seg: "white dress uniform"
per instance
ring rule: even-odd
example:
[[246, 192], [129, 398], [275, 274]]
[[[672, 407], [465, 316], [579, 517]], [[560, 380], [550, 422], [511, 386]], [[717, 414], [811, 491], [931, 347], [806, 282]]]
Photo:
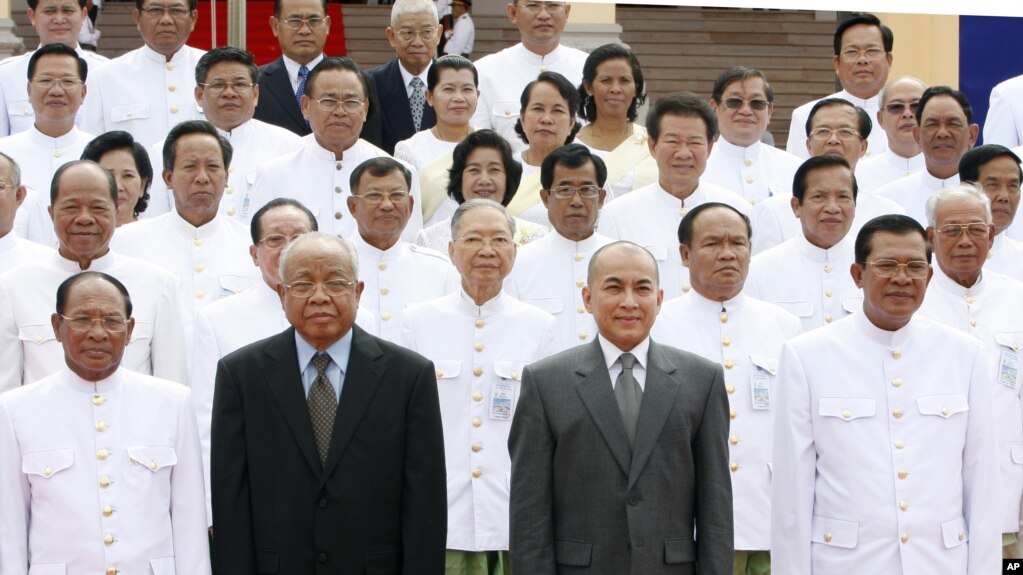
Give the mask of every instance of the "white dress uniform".
[[691, 209], [708, 202], [726, 203], [750, 218], [752, 213], [752, 206], [743, 198], [737, 194], [701, 180], [696, 190], [684, 202], [664, 190], [658, 182], [631, 192], [602, 208], [597, 230], [602, 234], [614, 239], [631, 241], [647, 249], [657, 261], [660, 277], [660, 286], [664, 291], [664, 299], [670, 299], [690, 290], [688, 269], [682, 265], [677, 230], [684, 215]]
[[1020, 506], [1023, 495], [1023, 415], [1020, 403], [1021, 388], [1019, 373], [1020, 349], [1023, 343], [1023, 284], [1006, 276], [986, 270], [972, 287], [965, 288], [954, 281], [935, 265], [933, 278], [928, 286], [926, 299], [919, 311], [921, 315], [978, 338], [983, 343], [988, 362], [989, 385], [994, 403], [1000, 477], [999, 506], [1001, 513], [998, 524], [1003, 533], [1017, 533], [1020, 529]]
[[472, 54], [475, 38], [475, 30], [474, 23], [469, 13], [465, 13], [455, 21], [452, 34], [445, 44], [444, 49], [444, 54], [467, 55]]
[[[843, 99], [865, 110], [870, 118], [872, 123], [871, 132], [867, 139], [868, 143], [867, 156], [873, 156], [888, 150], [887, 136], [877, 119], [877, 113], [880, 108], [880, 97], [876, 95], [866, 100], [858, 98], [845, 90], [829, 95], [828, 98], [838, 98]], [[805, 160], [810, 157], [806, 146], [807, 135], [806, 128], [806, 123], [813, 107], [819, 100], [813, 100], [794, 109], [791, 116], [786, 149], [789, 152]]]
[[557, 352], [591, 341], [597, 335], [597, 327], [594, 318], [585, 308], [580, 289], [586, 285], [588, 267], [591, 256], [599, 249], [615, 240], [596, 232], [580, 242], [569, 240], [555, 230], [540, 238], [519, 248], [514, 267], [504, 283], [505, 293], [526, 303], [536, 306], [553, 315], [556, 320]]
[[446, 256], [435, 250], [401, 241], [385, 251], [367, 244], [359, 234], [355, 232], [350, 239], [354, 243], [359, 259], [359, 278], [365, 285], [359, 304], [371, 311], [380, 319], [380, 338], [399, 344], [398, 314], [409, 305], [435, 299], [460, 289], [461, 281], [457, 271]]
[[528, 50], [521, 42], [496, 53], [488, 55], [474, 62], [479, 76], [479, 97], [476, 110], [470, 123], [478, 129], [490, 128], [496, 131], [510, 143], [514, 151], [522, 151], [527, 147], [513, 130], [521, 110], [520, 100], [523, 89], [543, 71], [553, 71], [565, 76], [574, 87], [581, 84], [583, 67], [588, 54], [580, 50], [562, 45], [543, 57]]
[[876, 194], [880, 197], [892, 200], [899, 204], [906, 210], [906, 214], [916, 220], [924, 227], [928, 226], [925, 209], [927, 199], [942, 189], [960, 184], [958, 173], [947, 179], [937, 179], [925, 169], [917, 173], [900, 179], [890, 183], [877, 190]]
[[772, 571], [787, 575], [858, 573], [881, 575], [981, 575], [998, 572], [1000, 549], [996, 445], [989, 377], [982, 345], [976, 339], [921, 316], [895, 332], [877, 329], [862, 312], [846, 319], [793, 338], [782, 347], [775, 433], [772, 500]]
[[793, 176], [804, 160], [792, 154], [761, 142], [757, 142], [748, 147], [741, 147], [728, 142], [724, 137], [720, 137], [713, 147], [707, 162], [706, 168], [701, 180], [734, 192], [745, 198], [751, 205], [773, 196], [792, 196]]
[[193, 70], [205, 51], [183, 45], [167, 62], [166, 57], [144, 46], [114, 59], [90, 76], [87, 83], [89, 95], [83, 107], [82, 128], [91, 133], [100, 134], [114, 130], [127, 131], [146, 148], [166, 137], [169, 129], [183, 121], [204, 119], [201, 108], [194, 99], [195, 79]]
[[723, 366], [730, 410], [729, 453], [732, 486], [735, 550], [770, 550], [771, 455], [774, 414], [773, 395], [775, 391], [778, 362], [782, 343], [801, 332], [799, 319], [778, 307], [741, 294], [724, 302], [711, 300], [694, 291], [664, 303], [651, 332], [654, 341], [694, 353]]
[[[389, 156], [386, 152], [364, 140], [360, 139], [350, 148], [344, 152], [342, 160], [336, 160], [334, 153], [321, 147], [312, 136], [305, 138], [302, 147], [291, 153], [263, 163], [257, 170], [246, 218], [250, 220], [255, 211], [273, 199], [279, 197], [288, 197], [298, 200], [316, 216], [319, 230], [349, 238], [357, 229], [356, 223], [347, 206], [347, 199], [351, 194], [350, 177], [355, 168], [368, 159]], [[423, 223], [421, 210], [414, 209], [401, 237], [405, 241], [414, 241]], [[412, 172], [412, 184], [410, 192], [418, 207], [420, 197], [418, 175], [413, 167], [407, 166]]]
[[[291, 152], [302, 145], [301, 137], [290, 131], [252, 118], [229, 132], [217, 129], [218, 133], [230, 141], [233, 151], [227, 184], [221, 200], [219, 213], [246, 224], [249, 219], [252, 191], [258, 166], [267, 161]], [[162, 151], [166, 139], [162, 139], [148, 149], [154, 172], [154, 180], [150, 190], [150, 198], [147, 208], [139, 218], [151, 218], [173, 210], [174, 199], [163, 180], [162, 173], [164, 168]]]
[[902, 178], [922, 171], [925, 167], [923, 154], [919, 153], [909, 158], [899, 156], [889, 149], [883, 153], [862, 159], [856, 166], [856, 178], [859, 192], [873, 192], [887, 184]]
[[16, 266], [25, 263], [47, 258], [54, 253], [53, 249], [17, 236], [15, 232], [11, 231], [0, 238], [0, 273], [10, 270]]
[[401, 313], [401, 344], [429, 358], [435, 366], [443, 425], [447, 474], [448, 514], [447, 549], [471, 551], [497, 551], [509, 549], [509, 486], [511, 467], [507, 443], [515, 406], [520, 393], [520, 378], [524, 366], [555, 353], [554, 318], [542, 311], [502, 293], [478, 307], [463, 290], [412, 306]]
[[[754, 229], [752, 245], [754, 254], [762, 252], [795, 237], [802, 236], [802, 226], [791, 207], [791, 197], [775, 196], [757, 204], [754, 208]], [[898, 202], [861, 190], [857, 194], [854, 220], [848, 235], [854, 238], [865, 223], [878, 216], [888, 214], [905, 214], [906, 210]]]
[[[24, 231], [24, 238], [49, 246], [55, 245], [58, 241], [46, 208], [50, 205], [49, 196], [53, 175], [63, 164], [80, 159], [84, 147], [95, 137], [74, 127], [68, 133], [56, 138], [44, 135], [33, 126], [17, 134], [0, 139], [0, 151], [14, 159], [21, 170], [21, 183], [38, 192], [27, 196], [16, 215], [16, 228]], [[36, 205], [26, 205], [30, 201]]]
[[[0, 64], [0, 137], [18, 133], [27, 130], [33, 126], [35, 121], [35, 113], [29, 100], [27, 86], [28, 82], [27, 75], [29, 62], [34, 51], [3, 60]], [[80, 46], [75, 49], [79, 56], [86, 61], [89, 76], [85, 79], [89, 90], [86, 96], [86, 102], [90, 98], [92, 74], [102, 66], [109, 62], [109, 58], [88, 50], [84, 50]], [[75, 124], [80, 124], [83, 116], [82, 109], [79, 109]]]
[[[59, 370], [65, 364], [62, 345], [56, 340], [51, 323], [51, 316], [55, 311], [55, 296], [58, 286], [69, 277], [82, 271], [77, 262], [66, 259], [55, 251], [49, 257], [25, 264], [0, 275], [0, 391], [36, 381]], [[187, 383], [187, 350], [174, 277], [160, 266], [112, 251], [92, 261], [88, 271], [99, 271], [115, 277], [125, 285], [131, 296], [135, 326], [121, 363], [124, 368], [181, 383]]]
[[799, 317], [803, 331], [808, 331], [845, 317], [862, 309], [862, 293], [851, 277], [850, 269], [855, 259], [854, 248], [855, 236], [848, 234], [839, 243], [826, 250], [812, 244], [801, 234], [753, 257], [744, 290], [747, 295], [776, 305]]
[[251, 240], [248, 229], [241, 224], [218, 214], [212, 221], [198, 228], [189, 224], [175, 210], [152, 219], [139, 221], [118, 228], [111, 244], [113, 249], [127, 255], [145, 259], [162, 267], [175, 276], [186, 341], [191, 343], [195, 317], [202, 308], [220, 298], [240, 292], [255, 286], [261, 279], [259, 269], [253, 263], [249, 251]]
[[1023, 282], [1023, 242], [1006, 236], [1006, 232], [996, 234], [992, 247], [989, 252], [987, 261], [984, 265], [984, 268], [1010, 277], [1019, 281]]
[[5, 511], [0, 516], [0, 572], [13, 574], [68, 575], [100, 574], [209, 575], [210, 567], [205, 518], [201, 453], [190, 391], [182, 385], [121, 369], [100, 382], [85, 381], [66, 368], [34, 384], [0, 396], [0, 507]]
[[1023, 145], [1023, 74], [1004, 81], [996, 85], [990, 92], [989, 107], [983, 129], [983, 141], [987, 144], [1000, 144], [1010, 148]]

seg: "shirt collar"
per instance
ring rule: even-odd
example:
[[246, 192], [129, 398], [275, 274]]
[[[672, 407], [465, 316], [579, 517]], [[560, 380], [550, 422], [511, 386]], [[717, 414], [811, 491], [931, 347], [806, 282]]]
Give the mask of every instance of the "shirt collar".
[[456, 308], [459, 312], [470, 317], [485, 318], [493, 316], [503, 311], [506, 306], [506, 299], [508, 296], [502, 291], [480, 306], [465, 292], [464, 288], [460, 287], [457, 293]]
[[162, 54], [154, 50], [144, 43], [140, 50], [142, 55], [148, 60], [164, 65], [168, 63], [180, 63], [182, 59], [187, 57], [187, 53], [189, 48], [187, 45], [182, 45], [169, 60]]
[[729, 300], [721, 301], [712, 300], [704, 296], [694, 289], [681, 297], [688, 297], [695, 307], [702, 312], [716, 315], [724, 312], [735, 313], [739, 313], [744, 304], [745, 298], [744, 294], [741, 292]]
[[762, 143], [758, 141], [747, 147], [741, 147], [731, 143], [721, 136], [714, 145], [715, 150], [719, 150], [731, 158], [755, 160], [758, 156], [762, 148]]
[[[315, 137], [311, 137], [307, 142], [306, 149], [314, 159], [325, 160], [332, 162], [337, 162], [343, 160], [337, 158], [336, 154], [320, 145], [318, 141], [316, 141]], [[361, 159], [360, 155], [365, 147], [361, 146], [364, 140], [358, 139], [351, 147], [344, 151], [343, 156], [344, 161], [353, 161], [357, 163], [352, 166], [358, 165]]]
[[62, 135], [55, 138], [46, 135], [41, 132], [33, 125], [29, 130], [30, 138], [32, 143], [40, 148], [57, 150], [65, 148], [75, 143], [79, 136], [79, 130], [74, 124], [69, 131]]
[[61, 381], [73, 390], [84, 394], [105, 393], [109, 393], [119, 386], [124, 381], [124, 376], [121, 369], [119, 368], [106, 378], [95, 382], [85, 380], [73, 372], [65, 366], [61, 373]]
[[210, 222], [198, 227], [196, 227], [184, 220], [176, 210], [171, 210], [168, 214], [173, 228], [179, 233], [187, 237], [194, 239], [207, 239], [213, 237], [220, 230], [222, 220], [219, 211]]
[[[118, 258], [109, 247], [107, 253], [99, 257], [92, 260], [89, 269], [84, 271], [103, 271], [112, 267]], [[78, 262], [66, 258], [61, 255], [58, 248], [53, 255], [53, 262], [58, 269], [74, 274], [83, 271]]]
[[398, 258], [402, 253], [406, 243], [400, 240], [386, 250], [381, 250], [367, 243], [362, 237], [357, 229], [352, 235], [350, 239], [355, 243], [357, 253], [361, 257], [367, 257], [374, 261], [389, 261]]
[[895, 169], [910, 172], [918, 171], [924, 167], [924, 158], [922, 152], [908, 158], [900, 156], [889, 148], [881, 156], [885, 162]]
[[849, 233], [833, 246], [827, 250], [814, 245], [808, 241], [804, 235], [801, 233], [795, 237], [794, 240], [801, 254], [810, 260], [819, 263], [826, 263], [830, 261], [841, 261], [843, 258], [842, 254], [852, 253], [854, 247], [852, 238]]
[[[405, 86], [406, 90], [410, 88], [410, 84], [414, 76], [407, 70], [404, 67], [399, 59], [398, 65], [403, 81], [403, 85]], [[423, 84], [424, 92], [428, 84], [427, 83], [427, 74], [432, 64], [431, 60], [420, 74], [414, 77], [419, 77]]]
[[879, 108], [879, 94], [867, 99], [862, 99], [855, 96], [843, 89], [834, 96], [833, 97], [844, 99], [862, 108], [867, 111], [877, 111]]
[[8, 252], [12, 250], [16, 245], [18, 240], [18, 236], [12, 230], [0, 238], [0, 254]]
[[551, 238], [550, 240], [554, 247], [561, 251], [569, 251], [579, 253], [590, 253], [596, 250], [600, 246], [598, 240], [599, 236], [596, 230], [588, 237], [580, 241], [571, 240], [563, 236], [552, 227], [553, 232], [546, 235]]
[[911, 318], [909, 322], [901, 328], [895, 331], [890, 331], [882, 329], [873, 324], [861, 309], [854, 313], [849, 321], [856, 321], [856, 327], [869, 339], [880, 345], [894, 349], [899, 347], [909, 340], [913, 328], [916, 324], [915, 318]]
[[[328, 354], [333, 362], [341, 369], [342, 375], [346, 372], [351, 352], [351, 348], [353, 339], [353, 329], [349, 328], [345, 335], [329, 346], [324, 352]], [[296, 344], [300, 373], [304, 371], [309, 365], [314, 356], [318, 351], [310, 344], [304, 340], [296, 329], [294, 336]]]
[[244, 139], [254, 135], [255, 127], [255, 120], [250, 119], [236, 127], [232, 130], [228, 131], [217, 128], [216, 129], [219, 134], [231, 141], [235, 141], [237, 139]]
[[560, 44], [550, 53], [544, 56], [534, 53], [529, 50], [521, 42], [512, 47], [512, 60], [518, 65], [523, 65], [535, 67], [540, 70], [547, 70], [563, 58], [566, 52], [565, 47]]
[[932, 175], [927, 169], [924, 169], [919, 172], [922, 184], [927, 187], [927, 189], [936, 191], [948, 187], [954, 186], [960, 184], [960, 179], [958, 173], [946, 179], [940, 179]]
[[[598, 341], [604, 357], [606, 368], [609, 370], [614, 363], [619, 360], [620, 356], [626, 352], [621, 350], [602, 335], [598, 333]], [[634, 355], [638, 364], [645, 370], [648, 365], [648, 356], [650, 341], [649, 335], [627, 353]]]
[[681, 207], [688, 209], [705, 202], [706, 196], [702, 181], [698, 183], [697, 188], [683, 201], [679, 199], [665, 190], [657, 180], [653, 185], [656, 192], [655, 197], [663, 204], [673, 209], [677, 209]]
[[[282, 59], [283, 61], [290, 80], [297, 82], [301, 82], [298, 75], [301, 65], [293, 60], [282, 54]], [[324, 54], [321, 53], [305, 65], [310, 72], [317, 64], [324, 59]]]
[[945, 274], [939, 265], [936, 264], [932, 266], [934, 271], [932, 279], [932, 283], [945, 291], [958, 297], [981, 296], [987, 283], [983, 281], [983, 269], [974, 284], [969, 287], [964, 287]]

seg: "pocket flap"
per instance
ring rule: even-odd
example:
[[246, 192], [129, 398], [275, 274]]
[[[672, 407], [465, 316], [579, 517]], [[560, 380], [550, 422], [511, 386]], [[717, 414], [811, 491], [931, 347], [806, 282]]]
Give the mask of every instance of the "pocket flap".
[[525, 299], [521, 301], [533, 305], [551, 314], [557, 314], [562, 312], [564, 305], [561, 298], [538, 298], [534, 299]]
[[8, 117], [18, 117], [29, 118], [34, 116], [34, 111], [29, 100], [9, 101], [7, 105]]
[[1019, 351], [1021, 346], [1021, 342], [1023, 342], [1023, 333], [1017, 332], [1004, 332], [1000, 333], [995, 333], [993, 336], [996, 342], [1001, 346], [1017, 351]]
[[855, 313], [862, 309], [862, 305], [863, 297], [851, 297], [843, 300], [842, 307], [846, 312], [851, 313]]
[[118, 122], [149, 118], [150, 114], [150, 104], [143, 102], [132, 104], [112, 107], [109, 116], [111, 122]]
[[941, 525], [942, 536], [943, 542], [946, 548], [952, 548], [963, 544], [968, 541], [968, 529], [964, 518], [960, 517], [955, 519], [944, 522]]
[[494, 361], [494, 370], [495, 374], [502, 378], [507, 379], [515, 380], [517, 381], [521, 379], [521, 374], [526, 362], [514, 361]]
[[665, 564], [673, 564], [690, 563], [696, 561], [696, 555], [695, 542], [691, 539], [668, 539], [664, 541]]
[[135, 446], [127, 448], [129, 459], [136, 464], [144, 466], [154, 472], [177, 463], [177, 457], [174, 448], [169, 446]]
[[48, 323], [42, 324], [26, 325], [19, 328], [19, 339], [26, 344], [31, 343], [41, 345], [51, 341], [55, 340], [55, 336], [52, 325]]
[[866, 398], [821, 398], [819, 401], [819, 415], [827, 417], [834, 417], [849, 421], [859, 418], [870, 417], [875, 416], [875, 400]]
[[668, 255], [668, 250], [666, 246], [660, 245], [645, 245], [644, 248], [650, 252], [657, 261], [663, 261], [667, 259]]
[[798, 317], [808, 317], [812, 316], [814, 307], [812, 302], [804, 301], [782, 301], [778, 302], [771, 302]]
[[591, 558], [592, 545], [588, 543], [577, 542], [573, 541], [555, 540], [554, 543], [555, 559], [557, 564], [572, 566], [583, 567], [590, 566]]
[[244, 276], [228, 275], [224, 275], [219, 278], [219, 283], [222, 290], [229, 294], [236, 294], [252, 287], [256, 286], [256, 282], [254, 278]]
[[74, 451], [70, 448], [63, 448], [50, 450], [26, 453], [22, 457], [22, 472], [28, 475], [32, 475], [45, 478], [49, 478], [64, 470], [69, 468], [73, 463], [74, 457]]
[[495, 102], [492, 106], [492, 114], [497, 117], [512, 118], [518, 117], [521, 109], [520, 101], [514, 100], [513, 100]]
[[453, 379], [459, 377], [461, 369], [461, 361], [449, 360], [437, 360], [439, 361], [434, 361], [435, 375], [438, 380], [443, 379]]
[[859, 523], [814, 515], [812, 521], [812, 529], [811, 538], [812, 542], [843, 548], [851, 549], [857, 546]]
[[150, 565], [153, 575], [176, 575], [175, 561], [175, 557], [163, 557], [165, 558], [150, 559]]
[[750, 357], [751, 362], [756, 366], [772, 374], [777, 373], [778, 363], [778, 358], [776, 357], [761, 355], [755, 355], [751, 354]]
[[966, 397], [961, 395], [932, 395], [917, 398], [918, 410], [925, 415], [936, 415], [947, 419], [953, 415], [968, 410], [968, 405]]
[[1023, 444], [1010, 444], [1010, 453], [1011, 459], [1013, 463], [1023, 465]]

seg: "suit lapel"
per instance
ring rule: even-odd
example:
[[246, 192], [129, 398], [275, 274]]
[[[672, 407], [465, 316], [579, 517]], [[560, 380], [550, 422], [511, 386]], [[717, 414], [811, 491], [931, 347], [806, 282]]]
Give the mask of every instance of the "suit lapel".
[[594, 339], [587, 349], [585, 357], [576, 370], [576, 374], [580, 377], [576, 386], [577, 391], [615, 459], [621, 468], [624, 474], [628, 475], [631, 466], [632, 456], [624, 426], [601, 349], [598, 341]]
[[310, 466], [318, 474], [321, 467], [318, 455], [307, 402], [301, 380], [301, 370], [298, 363], [294, 329], [290, 328], [272, 339], [265, 349], [268, 360], [262, 371], [264, 382], [270, 390], [295, 440]]
[[413, 132], [414, 130], [407, 90], [399, 66], [398, 59], [392, 59], [387, 72], [387, 79], [381, 98], [382, 107], [386, 112], [386, 117], [392, 125], [392, 130], [396, 135], [400, 128]]
[[648, 364], [646, 370], [646, 379], [632, 456], [632, 464], [629, 471], [629, 490], [633, 487], [647, 462], [666, 422], [669, 414], [674, 405], [680, 386], [679, 382], [671, 376], [678, 370], [662, 351], [661, 347], [651, 340], [648, 355]]
[[270, 94], [281, 102], [281, 107], [290, 116], [292, 120], [300, 125], [305, 125], [305, 120], [302, 115], [289, 79], [283, 60], [279, 58], [272, 66], [268, 66], [262, 73], [268, 77], [265, 85]]

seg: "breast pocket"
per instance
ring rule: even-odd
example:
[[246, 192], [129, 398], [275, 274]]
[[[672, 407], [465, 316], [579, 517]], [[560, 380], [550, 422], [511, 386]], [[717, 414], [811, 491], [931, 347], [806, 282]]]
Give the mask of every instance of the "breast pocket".
[[947, 420], [960, 413], [965, 413], [969, 409], [966, 397], [961, 395], [930, 395], [916, 398], [919, 412], [924, 415], [940, 417]]
[[19, 338], [22, 342], [24, 348], [29, 349], [34, 345], [41, 346], [56, 340], [52, 325], [48, 323], [43, 324], [39, 324], [26, 325], [19, 328]]
[[846, 422], [850, 422], [864, 418], [869, 418], [875, 416], [876, 407], [874, 399], [864, 398], [821, 398], [819, 401], [819, 415], [828, 418], [836, 418]]
[[491, 113], [494, 120], [514, 121], [518, 117], [521, 106], [519, 101], [515, 100], [496, 101], [492, 106]]
[[802, 318], [810, 317], [813, 315], [814, 307], [812, 302], [806, 301], [776, 301], [775, 304], [796, 316]]
[[165, 445], [143, 445], [127, 447], [130, 466], [124, 480], [128, 483], [128, 492], [138, 497], [138, 501], [148, 502], [160, 509], [169, 509], [170, 503], [170, 482], [173, 466], [177, 464], [177, 457], [175, 449], [171, 446]]
[[61, 473], [71, 468], [74, 461], [74, 451], [70, 448], [59, 448], [49, 450], [30, 452], [22, 455], [22, 472], [29, 477], [34, 489], [39, 489], [42, 485], [51, 486], [49, 485], [59, 486], [61, 483], [59, 478], [63, 477]]
[[562, 298], [543, 298], [523, 299], [523, 301], [537, 307], [553, 315], [560, 314], [563, 310], [564, 306]]
[[136, 120], [141, 120], [148, 119], [151, 114], [150, 104], [143, 102], [131, 104], [111, 107], [109, 118], [112, 123], [121, 123]]

